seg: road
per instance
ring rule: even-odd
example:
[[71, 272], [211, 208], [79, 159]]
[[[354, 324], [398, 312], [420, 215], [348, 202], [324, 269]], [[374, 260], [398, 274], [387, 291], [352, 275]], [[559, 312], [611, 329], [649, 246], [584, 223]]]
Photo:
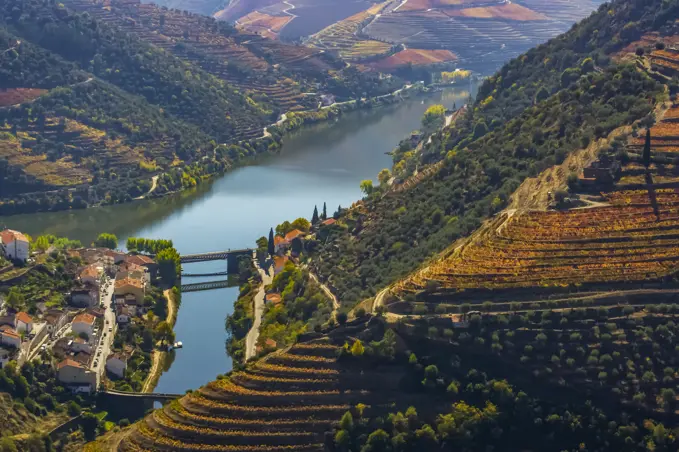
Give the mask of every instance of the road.
[[104, 322], [100, 338], [93, 351], [94, 357], [91, 368], [100, 376], [104, 374], [106, 359], [111, 351], [113, 340], [116, 330], [115, 311], [111, 309], [115, 282], [115, 277], [105, 281], [100, 288], [100, 293], [101, 303], [105, 311], [104, 318]]
[[309, 272], [310, 277], [316, 282], [326, 295], [331, 299], [333, 306], [333, 318], [335, 318], [338, 311], [340, 307], [340, 303], [336, 296], [331, 292], [327, 285], [321, 283], [317, 276], [313, 272]]
[[246, 336], [245, 351], [245, 361], [255, 356], [256, 352], [256, 345], [259, 334], [259, 330], [261, 323], [265, 302], [265, 286], [271, 284], [273, 277], [273, 265], [269, 269], [269, 274], [260, 268], [256, 259], [254, 261], [262, 280], [260, 287], [254, 299], [254, 318], [252, 327]]

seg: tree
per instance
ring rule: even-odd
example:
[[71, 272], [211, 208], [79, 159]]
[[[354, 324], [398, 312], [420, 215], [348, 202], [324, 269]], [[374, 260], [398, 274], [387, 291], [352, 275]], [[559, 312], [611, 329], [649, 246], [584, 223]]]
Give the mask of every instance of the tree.
[[317, 206], [315, 206], [313, 212], [311, 220], [311, 224], [317, 224], [319, 221], [319, 216]]
[[340, 325], [344, 325], [346, 322], [348, 317], [346, 312], [340, 312], [336, 314], [337, 321]]
[[361, 181], [360, 186], [361, 191], [366, 195], [370, 195], [373, 191], [373, 181], [369, 179]]
[[113, 234], [107, 233], [103, 233], [99, 235], [94, 244], [98, 247], [102, 247], [112, 249], [116, 249], [118, 245], [118, 241], [117, 237]]
[[346, 411], [348, 412], [345, 412], [340, 421], [340, 428], [343, 430], [349, 431], [353, 430], [354, 425], [353, 418], [353, 417], [350, 411]]
[[304, 218], [300, 217], [292, 222], [291, 225], [294, 229], [298, 229], [302, 231], [307, 232], [310, 230], [311, 224], [309, 221]]
[[644, 166], [647, 168], [650, 166], [651, 160], [651, 133], [650, 128], [647, 128], [645, 142], [642, 157]]
[[378, 180], [380, 184], [380, 187], [386, 187], [386, 186], [391, 178], [391, 173], [388, 168], [387, 170], [386, 168], [381, 170], [378, 174]]
[[385, 431], [381, 429], [377, 429], [369, 435], [365, 446], [361, 450], [361, 452], [380, 452], [390, 450], [390, 444], [389, 435]]
[[43, 235], [38, 237], [33, 244], [35, 249], [40, 251], [42, 252], [46, 251], [49, 247], [50, 243], [48, 237]]
[[272, 257], [275, 253], [274, 238], [274, 232], [272, 227], [270, 230], [268, 241], [268, 254]]
[[173, 343], [175, 338], [174, 332], [169, 324], [165, 321], [160, 321], [155, 329], [155, 335], [158, 340], [160, 340], [161, 344], [168, 343]]
[[73, 417], [80, 415], [82, 410], [80, 406], [74, 401], [72, 400], [68, 402], [67, 407], [67, 411], [70, 416]]
[[175, 248], [167, 248], [162, 250], [156, 255], [156, 259], [159, 273], [164, 282], [169, 285], [174, 286], [177, 279], [181, 272], [181, 263], [179, 254]]
[[19, 290], [16, 286], [10, 289], [10, 290], [5, 302], [7, 306], [11, 308], [16, 311], [21, 310], [25, 305], [25, 298], [23, 294]]
[[364, 346], [363, 346], [361, 341], [360, 340], [356, 340], [352, 346], [351, 349], [351, 354], [356, 357], [361, 356], [364, 354]]
[[321, 215], [322, 220], [327, 220], [327, 211], [326, 202], [324, 202], [323, 204], [322, 217]]

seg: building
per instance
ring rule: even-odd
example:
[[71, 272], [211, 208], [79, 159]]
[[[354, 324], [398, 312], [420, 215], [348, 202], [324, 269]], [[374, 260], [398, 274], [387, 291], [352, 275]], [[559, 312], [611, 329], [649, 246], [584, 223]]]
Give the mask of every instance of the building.
[[20, 332], [30, 333], [33, 329], [33, 320], [31, 316], [25, 312], [21, 311], [15, 315], [14, 327], [17, 332], [22, 333]]
[[275, 236], [274, 239], [274, 251], [276, 254], [284, 252], [289, 248], [290, 244], [290, 243], [286, 241], [283, 237], [279, 236]]
[[70, 346], [71, 351], [76, 353], [80, 352], [84, 352], [88, 354], [92, 354], [92, 347], [89, 341], [79, 337], [77, 337], [71, 341]]
[[335, 96], [331, 94], [324, 94], [320, 96], [321, 104], [324, 106], [330, 106], [334, 104], [335, 102]]
[[78, 307], [92, 307], [98, 304], [99, 300], [99, 293], [97, 287], [93, 285], [90, 284], [75, 288], [71, 291], [71, 304]]
[[265, 296], [265, 302], [267, 303], [271, 303], [275, 305], [281, 304], [282, 300], [281, 295], [278, 293], [270, 293]]
[[76, 387], [88, 386], [90, 392], [96, 389], [97, 383], [97, 377], [95, 373], [91, 371], [83, 364], [69, 358], [67, 358], [57, 364], [57, 377], [59, 381], [67, 385], [72, 385]]
[[331, 226], [338, 222], [337, 221], [335, 218], [331, 218], [327, 219], [320, 224], [323, 226]]
[[98, 287], [101, 283], [102, 278], [104, 274], [104, 266], [99, 263], [93, 263], [88, 265], [81, 270], [79, 277], [82, 284], [87, 285], [92, 285]]
[[107, 359], [105, 368], [109, 372], [119, 378], [123, 378], [125, 372], [127, 368], [127, 356], [120, 353], [115, 353], [110, 355]]
[[130, 255], [126, 256], [125, 261], [126, 262], [138, 265], [146, 268], [150, 272], [151, 279], [155, 279], [157, 275], [158, 268], [158, 264], [151, 258], [144, 255], [139, 254], [137, 255]]
[[26, 262], [29, 256], [29, 242], [26, 236], [22, 233], [18, 231], [6, 229], [0, 232], [0, 249], [5, 257], [11, 260], [16, 260]]
[[72, 330], [77, 334], [85, 333], [90, 338], [93, 334], [94, 326], [95, 322], [95, 318], [93, 315], [86, 313], [81, 313], [74, 318], [72, 324]]
[[150, 272], [147, 267], [142, 266], [131, 262], [123, 262], [118, 266], [118, 270], [116, 274], [116, 279], [127, 279], [125, 278], [141, 279], [145, 280], [146, 284], [149, 284], [151, 281], [151, 276]]
[[48, 334], [52, 337], [62, 328], [67, 324], [68, 318], [66, 312], [58, 309], [50, 309], [45, 313], [44, 317]]
[[286, 256], [275, 256], [274, 259], [274, 275], [277, 275], [284, 270], [286, 264], [289, 260], [290, 259]]
[[297, 239], [301, 239], [305, 234], [304, 232], [297, 229], [295, 229], [285, 234], [285, 239], [288, 243], [292, 243], [293, 240]]
[[7, 325], [0, 326], [0, 344], [9, 347], [20, 348], [21, 344], [21, 337], [11, 326]]
[[116, 307], [116, 319], [117, 323], [123, 325], [129, 323], [132, 316], [130, 310], [128, 306], [124, 304], [117, 304]]
[[134, 295], [138, 303], [142, 305], [145, 294], [145, 284], [143, 280], [139, 279], [130, 278], [126, 278], [121, 280], [116, 280], [115, 285], [114, 291], [114, 295], [125, 295], [130, 294]]

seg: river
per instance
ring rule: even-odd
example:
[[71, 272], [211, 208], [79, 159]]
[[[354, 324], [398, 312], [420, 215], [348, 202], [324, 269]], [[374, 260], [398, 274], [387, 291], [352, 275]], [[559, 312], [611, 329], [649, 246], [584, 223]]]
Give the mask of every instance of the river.
[[[387, 154], [411, 131], [418, 128], [423, 113], [430, 105], [440, 103], [448, 107], [464, 105], [469, 95], [467, 88], [451, 88], [444, 91], [412, 98], [401, 103], [377, 109], [351, 112], [332, 123], [324, 123], [306, 127], [286, 137], [281, 154], [263, 159], [255, 165], [240, 168], [192, 191], [159, 199], [79, 211], [46, 213], [8, 217], [1, 220], [9, 227], [27, 232], [33, 236], [49, 233], [90, 243], [101, 231], [117, 234], [122, 247], [129, 236], [172, 239], [181, 254], [251, 247], [257, 238], [268, 235], [269, 229], [284, 221], [302, 217], [310, 218], [316, 204], [320, 210], [326, 201], [329, 216], [340, 206], [346, 207], [362, 197], [359, 187], [360, 180], [375, 179], [381, 168], [391, 168], [391, 157]], [[239, 290], [235, 287], [224, 289], [184, 294], [175, 327], [176, 338], [184, 343], [184, 348], [177, 351], [170, 369], [163, 374], [156, 388], [158, 392], [181, 393], [198, 387], [231, 370], [231, 360], [225, 349], [225, 319], [232, 309]], [[185, 265], [185, 270], [193, 273], [226, 270], [225, 261]]]

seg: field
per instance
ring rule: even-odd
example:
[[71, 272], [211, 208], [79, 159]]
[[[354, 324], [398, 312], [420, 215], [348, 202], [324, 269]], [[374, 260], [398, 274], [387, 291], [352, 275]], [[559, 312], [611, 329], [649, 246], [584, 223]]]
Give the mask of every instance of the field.
[[382, 11], [388, 2], [375, 5], [346, 19], [333, 24], [313, 35], [305, 43], [305, 45], [329, 51], [336, 51], [341, 58], [352, 61], [372, 57], [386, 53], [391, 50], [391, 45], [379, 41], [360, 38], [358, 35], [363, 25]]
[[14, 88], [12, 89], [0, 89], [0, 107], [5, 107], [20, 104], [25, 102], [29, 102], [37, 98], [47, 92], [47, 90], [30, 88]]
[[482, 7], [477, 7], [461, 9], [443, 9], [442, 11], [447, 15], [451, 17], [463, 17], [483, 19], [502, 19], [520, 21], [527, 21], [548, 20], [548, 17], [520, 5], [513, 4], [503, 4], [498, 6]]
[[409, 64], [416, 66], [424, 66], [456, 61], [458, 57], [449, 50], [435, 50], [413, 49], [406, 49], [379, 61], [368, 65], [379, 71], [390, 71]]
[[243, 17], [238, 20], [237, 26], [250, 32], [259, 34], [262, 36], [273, 39], [277, 38], [281, 29], [291, 21], [293, 17], [288, 15], [274, 16], [256, 11], [254, 11]]
[[[398, 6], [394, 11], [402, 12], [427, 10], [435, 8], [458, 7], [472, 7], [486, 5], [494, 2], [489, 2], [486, 0], [409, 0], [403, 4]], [[502, 2], [498, 1], [494, 3], [501, 4]]]

